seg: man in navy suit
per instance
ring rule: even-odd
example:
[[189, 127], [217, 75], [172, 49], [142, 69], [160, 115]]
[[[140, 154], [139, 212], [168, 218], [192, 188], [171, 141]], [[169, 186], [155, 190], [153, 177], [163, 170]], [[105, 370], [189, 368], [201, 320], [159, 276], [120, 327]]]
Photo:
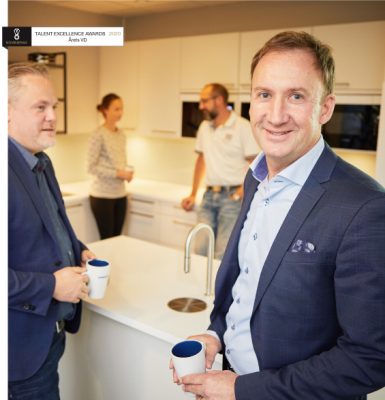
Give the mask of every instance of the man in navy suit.
[[76, 237], [67, 217], [59, 188], [50, 159], [43, 150], [55, 144], [56, 109], [57, 101], [46, 67], [38, 64], [20, 63], [9, 67], [8, 87], [9, 99], [8, 103], [9, 193], [8, 242], [9, 270], [9, 363], [8, 380], [9, 398], [16, 399], [55, 400], [59, 398], [57, 366], [60, 358], [64, 351], [65, 339], [64, 330], [74, 333], [79, 329], [81, 308], [80, 301], [88, 294], [85, 262], [94, 256]]
[[223, 352], [226, 370], [186, 376], [181, 379], [184, 390], [208, 400], [307, 400], [366, 399], [366, 394], [385, 386], [385, 190], [368, 176], [335, 155], [322, 138], [321, 128], [331, 117], [336, 102], [333, 94], [334, 62], [329, 48], [307, 33], [283, 32], [270, 39], [253, 58], [250, 116], [253, 133], [263, 152], [253, 162], [244, 182], [245, 194], [243, 204], [217, 275], [214, 307], [208, 332], [194, 337], [206, 343], [206, 365], [210, 369], [217, 352]]

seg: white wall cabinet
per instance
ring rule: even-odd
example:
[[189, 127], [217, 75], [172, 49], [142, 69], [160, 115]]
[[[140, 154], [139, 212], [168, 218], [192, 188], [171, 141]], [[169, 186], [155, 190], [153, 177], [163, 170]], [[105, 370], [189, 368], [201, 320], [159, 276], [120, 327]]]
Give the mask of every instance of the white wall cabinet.
[[166, 136], [180, 136], [181, 126], [180, 80], [180, 38], [172, 38], [170, 39], [161, 39], [141, 41], [139, 47], [139, 125], [138, 129], [139, 133]]
[[224, 34], [219, 34], [185, 37], [181, 38], [181, 92], [199, 92], [206, 83], [216, 82], [224, 84], [230, 91], [236, 89], [238, 84], [239, 35], [239, 33], [228, 33]]
[[100, 50], [100, 75], [99, 102], [104, 95], [111, 93], [115, 93], [122, 98], [124, 105], [124, 111], [123, 116], [119, 124], [120, 127], [126, 130], [132, 131], [136, 130], [138, 125], [139, 105], [139, 43], [135, 41], [124, 43], [124, 47], [102, 47]]
[[[271, 38], [283, 30], [277, 29], [269, 30], [246, 32], [240, 33], [240, 44], [239, 67], [239, 88], [241, 92], [250, 92], [251, 84], [251, 63], [254, 56], [259, 49]], [[304, 31], [310, 33], [312, 29], [309, 27], [302, 27], [298, 28], [291, 28], [291, 30], [300, 31]]]
[[251, 77], [250, 73], [251, 63], [253, 57], [258, 50], [263, 46], [266, 41], [279, 32], [279, 30], [263, 30], [265, 31], [242, 32], [240, 35], [240, 53], [239, 76], [239, 82], [240, 90], [246, 92], [250, 92], [251, 83]]
[[330, 45], [333, 49], [333, 53], [336, 64], [336, 81], [335, 88], [336, 92], [347, 92], [362, 91], [367, 93], [371, 91], [379, 93], [382, 86], [385, 63], [385, 21], [378, 21], [376, 22], [358, 23], [320, 26], [315, 26], [312, 31], [316, 37]]

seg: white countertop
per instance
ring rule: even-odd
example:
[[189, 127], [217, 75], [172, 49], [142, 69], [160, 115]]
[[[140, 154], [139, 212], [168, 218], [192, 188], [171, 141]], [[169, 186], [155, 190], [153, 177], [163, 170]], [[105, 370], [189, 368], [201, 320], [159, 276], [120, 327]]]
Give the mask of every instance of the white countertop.
[[[173, 183], [156, 181], [137, 178], [134, 178], [130, 183], [126, 183], [127, 191], [128, 193], [146, 197], [155, 198], [159, 200], [174, 202], [179, 202], [191, 192], [191, 186], [175, 184]], [[60, 185], [62, 191], [65, 204], [68, 205], [84, 200], [89, 194], [91, 181], [89, 180], [70, 183]], [[202, 188], [197, 195], [198, 204], [202, 196], [204, 189]]]
[[[206, 282], [206, 257], [192, 255], [191, 264], [191, 273], [185, 274], [183, 270], [183, 252], [155, 244], [124, 236], [109, 239], [89, 244], [89, 248], [100, 258], [106, 259], [111, 262], [111, 270], [110, 283], [105, 297], [101, 300], [86, 300], [86, 306], [95, 312], [172, 344], [191, 335], [205, 332], [209, 324], [209, 316], [212, 309], [213, 296], [208, 297], [204, 295]], [[192, 297], [205, 301], [207, 305], [206, 310], [193, 313], [183, 313], [172, 310], [166, 305], [170, 300], [180, 297]], [[219, 264], [218, 260], [214, 260], [213, 283]]]

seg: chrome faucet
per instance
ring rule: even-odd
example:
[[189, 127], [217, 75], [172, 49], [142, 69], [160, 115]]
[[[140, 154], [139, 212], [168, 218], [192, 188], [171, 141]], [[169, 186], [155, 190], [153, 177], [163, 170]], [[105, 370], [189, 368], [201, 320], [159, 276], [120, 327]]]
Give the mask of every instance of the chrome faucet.
[[209, 296], [212, 295], [212, 268], [214, 256], [214, 249], [215, 237], [213, 229], [208, 225], [204, 223], [199, 223], [191, 229], [186, 239], [185, 245], [184, 268], [185, 274], [190, 272], [191, 259], [190, 255], [191, 251], [191, 244], [192, 240], [201, 229], [207, 229], [209, 236], [209, 240], [207, 260], [206, 288], [205, 296]]

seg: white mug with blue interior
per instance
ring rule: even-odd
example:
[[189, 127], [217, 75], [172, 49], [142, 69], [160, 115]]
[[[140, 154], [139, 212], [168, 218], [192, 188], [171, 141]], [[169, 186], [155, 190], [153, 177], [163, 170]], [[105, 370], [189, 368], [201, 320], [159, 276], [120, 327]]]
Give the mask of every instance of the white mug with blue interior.
[[104, 297], [107, 285], [109, 280], [110, 270], [110, 264], [108, 261], [100, 259], [92, 259], [87, 261], [86, 265], [87, 271], [84, 273], [87, 274], [89, 278], [88, 286], [89, 290], [88, 296], [92, 299], [101, 299]]
[[171, 356], [173, 363], [174, 368], [179, 379], [186, 375], [206, 372], [205, 363], [205, 346], [202, 342], [195, 340], [185, 340], [181, 342], [174, 345], [171, 351]]

